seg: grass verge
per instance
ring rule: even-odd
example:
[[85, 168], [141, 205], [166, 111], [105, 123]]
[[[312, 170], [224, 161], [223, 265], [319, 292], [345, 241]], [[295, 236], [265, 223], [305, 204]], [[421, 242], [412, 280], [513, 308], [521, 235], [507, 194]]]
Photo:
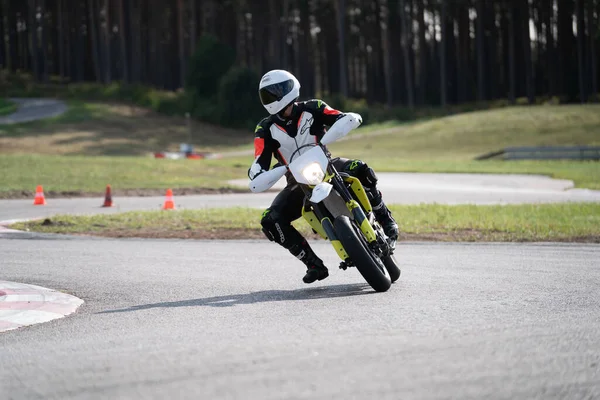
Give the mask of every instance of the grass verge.
[[246, 176], [248, 166], [234, 159], [220, 160], [180, 160], [156, 159], [149, 157], [100, 157], [66, 156], [16, 155], [5, 155], [0, 158], [0, 198], [30, 197], [37, 185], [42, 185], [47, 195], [58, 197], [62, 195], [77, 196], [102, 193], [107, 184], [111, 185], [115, 194], [124, 189], [204, 188], [211, 189], [227, 187], [226, 181]]
[[[377, 157], [418, 160], [468, 161], [479, 155], [511, 146], [592, 145], [600, 145], [600, 104], [584, 105], [542, 106], [511, 107], [493, 110], [464, 113], [395, 127], [391, 123], [371, 126], [365, 132], [376, 135], [372, 140], [355, 142], [349, 141], [334, 143], [331, 148], [347, 154], [360, 154], [364, 157]], [[385, 135], [376, 134], [384, 129]]]
[[2, 116], [10, 114], [16, 111], [18, 107], [15, 103], [9, 100], [2, 98], [0, 98], [0, 116]]
[[[401, 231], [401, 240], [417, 240], [481, 242], [490, 241], [513, 242], [550, 241], [600, 243], [600, 203], [568, 203], [560, 204], [483, 206], [467, 205], [448, 206], [444, 205], [421, 205], [415, 206], [397, 205], [391, 207]], [[241, 239], [264, 238], [259, 226], [262, 210], [247, 208], [230, 208], [224, 209], [135, 212], [106, 215], [84, 216], [56, 216], [51, 219], [13, 224], [11, 228], [46, 233], [80, 234], [116, 237], [173, 238], [216, 239]], [[302, 233], [314, 237], [307, 223], [299, 219], [295, 224]]]

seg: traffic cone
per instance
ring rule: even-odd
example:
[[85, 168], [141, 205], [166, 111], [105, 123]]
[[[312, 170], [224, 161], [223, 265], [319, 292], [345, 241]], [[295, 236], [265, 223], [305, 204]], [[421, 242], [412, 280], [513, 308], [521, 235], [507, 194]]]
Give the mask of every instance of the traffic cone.
[[46, 205], [46, 202], [43, 190], [43, 187], [40, 185], [39, 184], [36, 188], [36, 192], [34, 202], [33, 204], [36, 205]]
[[112, 207], [113, 205], [112, 197], [111, 192], [111, 186], [109, 185], [107, 185], [106, 190], [104, 203], [103, 203], [102, 207]]
[[165, 210], [171, 209], [175, 209], [175, 206], [173, 197], [173, 193], [171, 189], [167, 189], [166, 194], [166, 198], [162, 209]]

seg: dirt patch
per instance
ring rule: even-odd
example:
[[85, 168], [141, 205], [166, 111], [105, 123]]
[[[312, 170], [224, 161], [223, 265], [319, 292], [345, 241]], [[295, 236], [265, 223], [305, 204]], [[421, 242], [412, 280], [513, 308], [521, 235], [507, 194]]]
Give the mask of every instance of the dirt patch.
[[[250, 193], [249, 189], [239, 188], [175, 188], [172, 193], [176, 196], [194, 195], [205, 194], [222, 194], [245, 193]], [[165, 195], [165, 189], [121, 189], [115, 190], [113, 187], [112, 194], [113, 197], [140, 197], [161, 196]], [[68, 191], [67, 191], [44, 191], [45, 198], [70, 198], [93, 197], [103, 197], [105, 192]], [[0, 199], [33, 199], [35, 195], [35, 191], [12, 190], [14, 191], [8, 191], [0, 192]]]

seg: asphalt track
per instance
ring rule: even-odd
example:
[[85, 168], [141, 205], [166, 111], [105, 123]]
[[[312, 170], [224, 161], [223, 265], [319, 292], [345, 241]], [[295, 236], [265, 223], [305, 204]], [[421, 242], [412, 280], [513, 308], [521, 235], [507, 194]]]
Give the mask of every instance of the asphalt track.
[[[65, 318], [0, 334], [0, 391], [2, 399], [200, 398], [213, 399], [484, 399], [600, 399], [600, 246], [548, 244], [457, 244], [401, 243], [397, 250], [404, 275], [387, 293], [374, 293], [355, 270], [338, 271], [336, 255], [325, 241], [313, 244], [332, 272], [327, 280], [308, 286], [300, 282], [305, 268], [284, 250], [266, 241], [117, 240], [22, 233], [0, 233], [0, 279], [37, 285], [73, 294], [85, 301], [76, 313]], [[30, 201], [10, 200], [0, 201], [0, 219], [29, 218], [35, 213], [119, 211], [99, 209], [100, 199], [50, 199], [47, 207], [33, 207]], [[513, 184], [513, 191], [487, 181], [486, 201], [504, 202], [508, 197], [521, 201], [531, 195], [544, 201], [551, 197], [576, 201], [582, 195], [593, 202], [597, 192], [573, 191], [558, 187]], [[137, 199], [118, 199], [122, 209], [144, 207]], [[175, 200], [192, 208], [200, 203], [185, 196]], [[149, 199], [147, 207], [158, 208], [163, 198]], [[222, 196], [209, 200], [223, 206]], [[431, 187], [421, 193], [437, 194]], [[450, 185], [448, 178], [438, 186]], [[389, 199], [393, 191], [384, 189]]]
[[[302, 267], [283, 250], [259, 242], [210, 242], [151, 240], [6, 240], [0, 241], [3, 257], [2, 278], [67, 290], [86, 301], [78, 312], [64, 319], [0, 334], [0, 385], [3, 399], [178, 398], [233, 399], [397, 399], [401, 398], [472, 399], [592, 399], [600, 397], [600, 280], [600, 247], [585, 245], [515, 245], [401, 244], [398, 253], [404, 267], [402, 279], [384, 294], [372, 293], [355, 271], [332, 270], [330, 278], [313, 286], [301, 284]], [[314, 245], [330, 266], [335, 264], [335, 254], [325, 242]]]
[[18, 108], [17, 111], [8, 115], [0, 117], [0, 125], [4, 125], [21, 123], [59, 116], [67, 110], [67, 105], [62, 101], [53, 99], [33, 98], [11, 98], [10, 100], [18, 104]]

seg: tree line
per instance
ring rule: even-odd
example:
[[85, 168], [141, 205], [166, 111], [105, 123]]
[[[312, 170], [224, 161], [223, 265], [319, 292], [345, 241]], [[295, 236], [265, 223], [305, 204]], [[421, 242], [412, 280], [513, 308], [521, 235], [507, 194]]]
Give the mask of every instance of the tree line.
[[30, 72], [36, 80], [44, 82], [57, 75], [73, 82], [81, 81], [140, 83], [171, 90], [183, 87], [189, 74], [190, 61], [203, 34], [214, 36], [224, 45], [235, 49], [236, 64], [250, 68], [260, 74], [274, 68], [288, 69], [297, 75], [307, 96], [326, 94], [365, 99], [372, 102], [411, 107], [454, 104], [506, 98], [513, 102], [522, 97], [533, 103], [537, 97], [558, 97], [565, 102], [583, 102], [595, 100], [598, 93], [600, 32], [599, 28], [600, 0], [0, 0], [0, 69]]

